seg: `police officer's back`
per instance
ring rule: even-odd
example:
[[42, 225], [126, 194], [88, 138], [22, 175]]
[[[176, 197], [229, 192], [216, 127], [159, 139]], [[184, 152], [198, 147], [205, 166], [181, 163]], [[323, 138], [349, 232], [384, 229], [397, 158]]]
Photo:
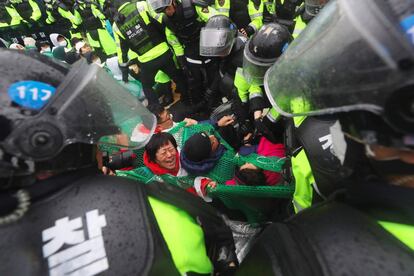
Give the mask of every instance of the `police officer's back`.
[[[391, 275], [410, 275], [414, 269], [413, 236], [414, 232], [413, 177], [413, 136], [414, 132], [412, 107], [413, 101], [413, 70], [401, 65], [414, 61], [414, 49], [411, 41], [405, 36], [410, 30], [414, 7], [411, 1], [360, 1], [340, 0], [329, 3], [302, 35], [300, 42], [288, 49], [282, 58], [268, 71], [265, 83], [266, 91], [278, 111], [286, 116], [310, 116], [334, 114], [340, 119], [330, 127], [332, 150], [342, 166], [347, 169], [349, 177], [342, 181], [344, 191], [338, 192], [326, 201], [303, 211], [283, 223], [275, 223], [267, 228], [242, 265], [239, 274], [248, 275], [253, 271], [262, 275]], [[294, 103], [303, 105], [299, 112], [294, 109]], [[382, 24], [386, 24], [389, 28], [385, 31]], [[338, 180], [343, 176], [338, 170]], [[258, 272], [257, 267], [263, 268]]]

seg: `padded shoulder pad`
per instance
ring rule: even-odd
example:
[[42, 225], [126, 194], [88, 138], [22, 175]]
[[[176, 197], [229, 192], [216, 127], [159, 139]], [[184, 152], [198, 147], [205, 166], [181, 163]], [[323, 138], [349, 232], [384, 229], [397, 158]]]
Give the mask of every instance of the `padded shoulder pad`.
[[[147, 200], [147, 196], [143, 186], [131, 180], [119, 177], [87, 175], [69, 184], [53, 195], [33, 204], [25, 216], [16, 223], [6, 225], [1, 227], [0, 250], [9, 254], [0, 254], [0, 275], [48, 275], [50, 259], [57, 260], [58, 256], [74, 256], [69, 260], [64, 258], [58, 259], [57, 264], [53, 269], [58, 275], [63, 275], [66, 267], [71, 267], [72, 271], [81, 267], [91, 268], [87, 266], [99, 258], [107, 262], [106, 266], [101, 265], [94, 267], [106, 275], [179, 275], [158, 226], [151, 208]], [[73, 220], [83, 221], [76, 229], [82, 233], [89, 233], [84, 239], [63, 248], [63, 243], [49, 253], [50, 258], [44, 257], [42, 251], [47, 243], [42, 241], [45, 229], [53, 229], [53, 239], [62, 239], [72, 231]], [[68, 222], [66, 228], [55, 227], [57, 221], [64, 219]], [[89, 243], [93, 245], [96, 250], [81, 256], [88, 247]], [[91, 238], [91, 233], [89, 229], [95, 229]], [[58, 181], [56, 177], [48, 181]], [[93, 238], [94, 244], [89, 242]]]
[[285, 224], [272, 224], [264, 231], [241, 266], [238, 275], [247, 275], [255, 267], [262, 267], [261, 275], [273, 275], [277, 274], [290, 275], [410, 275], [414, 269], [414, 255], [412, 251], [384, 229], [374, 220], [359, 211], [341, 203], [328, 202], [305, 210], [287, 221]]
[[305, 211], [294, 217], [288, 223], [288, 227], [294, 229], [295, 233], [300, 233], [309, 243], [310, 247], [323, 270], [325, 275], [343, 275], [347, 274], [360, 275], [407, 275], [414, 271], [414, 255], [411, 250], [389, 233], [382, 228], [375, 220], [363, 213], [345, 204], [332, 202], [327, 202]]

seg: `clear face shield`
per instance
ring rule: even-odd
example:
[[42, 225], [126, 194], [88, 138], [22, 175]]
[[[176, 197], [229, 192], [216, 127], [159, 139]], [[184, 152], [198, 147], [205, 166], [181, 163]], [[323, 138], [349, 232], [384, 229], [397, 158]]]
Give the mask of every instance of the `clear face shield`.
[[[106, 72], [95, 65], [89, 65], [83, 60], [74, 65], [63, 81], [57, 88], [55, 93], [47, 103], [37, 114], [20, 122], [2, 145], [5, 150], [27, 160], [41, 161], [50, 159], [57, 155], [66, 146], [74, 143], [95, 144], [102, 144], [131, 149], [141, 148], [148, 142], [156, 126], [156, 118], [136, 98], [109, 76]], [[144, 124], [148, 130], [145, 136], [139, 142], [135, 142], [131, 139], [135, 128]], [[47, 149], [40, 144], [36, 146], [30, 146], [36, 139], [42, 135], [51, 141]], [[33, 139], [29, 142], [24, 140]]]
[[155, 12], [160, 13], [167, 7], [171, 5], [172, 5], [172, 0], [147, 0], [147, 3]]
[[267, 70], [276, 62], [277, 58], [273, 59], [263, 59], [265, 58], [260, 59], [253, 57], [249, 50], [250, 39], [246, 45], [244, 49], [243, 64], [243, 74], [247, 82], [253, 85], [258, 86], [262, 86], [264, 81], [264, 77]]
[[403, 34], [399, 26], [391, 23], [396, 18], [391, 18], [385, 7], [379, 5], [373, 0], [362, 1], [354, 0], [339, 0], [328, 3], [321, 13], [289, 47], [275, 64], [267, 71], [264, 84], [267, 95], [278, 112], [288, 117], [330, 114], [355, 110], [366, 110], [377, 114], [383, 112], [388, 96], [409, 79], [408, 75], [413, 76], [412, 70], [404, 70], [400, 67], [407, 61], [414, 60], [414, 53], [413, 48]]
[[200, 34], [200, 56], [217, 57], [224, 57], [229, 55], [231, 51], [237, 34], [237, 30], [223, 29], [214, 29], [202, 28]]

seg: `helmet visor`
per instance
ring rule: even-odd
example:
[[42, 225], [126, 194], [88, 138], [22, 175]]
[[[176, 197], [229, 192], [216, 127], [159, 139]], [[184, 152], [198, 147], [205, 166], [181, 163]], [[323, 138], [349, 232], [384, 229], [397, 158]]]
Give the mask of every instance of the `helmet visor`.
[[148, 5], [156, 12], [159, 13], [163, 11], [164, 9], [172, 4], [172, 0], [147, 0]]
[[[34, 118], [27, 122], [22, 123], [13, 134], [16, 138], [33, 126], [37, 126], [38, 130], [49, 129], [52, 137], [56, 140], [54, 151], [46, 156], [40, 151], [38, 155], [31, 152], [24, 152], [20, 154], [30, 159], [39, 160], [48, 159], [59, 153], [66, 145], [74, 143], [99, 144], [106, 144], [126, 148], [134, 149], [143, 147], [149, 140], [156, 126], [156, 117], [146, 109], [137, 98], [116, 82], [106, 71], [95, 65], [89, 65], [84, 61], [80, 61], [72, 66], [71, 70], [57, 89], [55, 94]], [[148, 130], [146, 137], [138, 142], [133, 141], [132, 137], [135, 127], [145, 125]], [[12, 137], [9, 141], [14, 141]]]
[[399, 66], [404, 61], [414, 60], [413, 49], [399, 25], [391, 22], [399, 22], [389, 11], [388, 7], [380, 5], [382, 2], [371, 0], [339, 0], [328, 3], [318, 16], [290, 46], [281, 58], [266, 73], [264, 86], [268, 97], [274, 107], [282, 114], [286, 116], [318, 115], [355, 110], [364, 110], [376, 113], [382, 112], [385, 102], [389, 95], [410, 78], [407, 74], [413, 75], [413, 70], [402, 71]]
[[244, 49], [243, 64], [243, 74], [247, 82], [253, 85], [259, 86], [263, 85], [265, 73], [274, 63], [278, 59], [267, 59], [259, 58], [261, 59], [256, 58], [250, 53], [249, 49], [250, 39], [246, 45]]
[[216, 56], [223, 57], [229, 55], [233, 46], [236, 34], [236, 30], [222, 29], [214, 29], [202, 28], [200, 34], [200, 55], [203, 56], [215, 57]]

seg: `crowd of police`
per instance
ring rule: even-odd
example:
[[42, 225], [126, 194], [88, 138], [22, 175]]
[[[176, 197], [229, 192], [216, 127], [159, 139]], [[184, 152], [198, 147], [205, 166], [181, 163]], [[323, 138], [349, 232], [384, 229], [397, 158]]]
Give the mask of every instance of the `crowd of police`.
[[[242, 68], [240, 56], [227, 57], [224, 62], [232, 64], [222, 64], [214, 58], [223, 53], [209, 53], [209, 39], [212, 34], [206, 31], [202, 39], [204, 50], [200, 50], [200, 31], [210, 17], [218, 14], [230, 17], [235, 29], [231, 34], [237, 37], [236, 30], [246, 39], [254, 34], [263, 24], [278, 21], [296, 36], [326, 1], [310, 1], [305, 5], [300, 1], [274, 1], [191, 1], [141, 2], [135, 5], [122, 1], [41, 1], [31, 0], [29, 1], [3, 1], [0, 6], [1, 14], [0, 19], [3, 44], [22, 43], [24, 36], [31, 36], [39, 42], [47, 41], [50, 33], [57, 33], [68, 39], [68, 47], [75, 47], [78, 40], [73, 38], [85, 39], [102, 62], [117, 55], [122, 74], [123, 81], [128, 82], [128, 67], [136, 62], [143, 73], [138, 76], [150, 105], [159, 101], [153, 87], [155, 81], [162, 84], [174, 81], [181, 96], [182, 101], [188, 105], [194, 105], [192, 111], [198, 111], [207, 105], [211, 109], [220, 94], [219, 90], [221, 74], [225, 72], [227, 86], [221, 94], [230, 95], [231, 86], [236, 73], [234, 68]], [[236, 83], [245, 102], [249, 87], [243, 79], [243, 75], [238, 72]], [[173, 101], [168, 86], [163, 93], [165, 98], [162, 103], [169, 104]], [[257, 87], [251, 88], [252, 98], [260, 94]], [[239, 43], [238, 48], [244, 48], [245, 40]], [[212, 24], [211, 28], [215, 28], [217, 24], [227, 24], [217, 22]], [[225, 37], [215, 37], [217, 43]], [[263, 58], [266, 53], [259, 53], [259, 58]], [[67, 58], [66, 61], [74, 62], [74, 58]], [[168, 6], [175, 7], [166, 11]], [[181, 70], [175, 69], [178, 64]]]
[[[413, 275], [414, 267], [414, 1], [408, 0], [155, 0], [138, 1], [113, 0], [0, 0], [0, 261], [0, 275], [243, 275]], [[144, 184], [107, 170], [101, 144], [134, 150], [147, 146], [143, 159], [161, 174], [176, 174], [203, 165], [198, 159], [189, 167], [186, 159], [201, 152], [202, 142], [208, 144], [208, 163], [220, 143], [239, 149], [263, 137], [271, 144], [282, 145], [284, 164], [279, 185], [294, 184], [294, 193], [288, 202], [280, 201], [265, 222], [253, 224], [216, 201], [207, 204], [199, 186], [194, 189], [204, 200], [158, 177]], [[203, 132], [191, 148], [184, 143], [181, 153], [172, 135], [159, 133], [170, 131], [174, 124], [170, 113], [189, 126], [206, 119], [217, 130], [224, 117], [226, 130], [213, 140]], [[160, 148], [174, 152], [172, 170], [165, 170], [155, 158]], [[234, 223], [243, 225], [247, 246], [241, 249]], [[154, 147], [152, 163], [145, 159]], [[223, 183], [210, 183], [209, 190]], [[168, 139], [157, 144], [156, 139]]]

